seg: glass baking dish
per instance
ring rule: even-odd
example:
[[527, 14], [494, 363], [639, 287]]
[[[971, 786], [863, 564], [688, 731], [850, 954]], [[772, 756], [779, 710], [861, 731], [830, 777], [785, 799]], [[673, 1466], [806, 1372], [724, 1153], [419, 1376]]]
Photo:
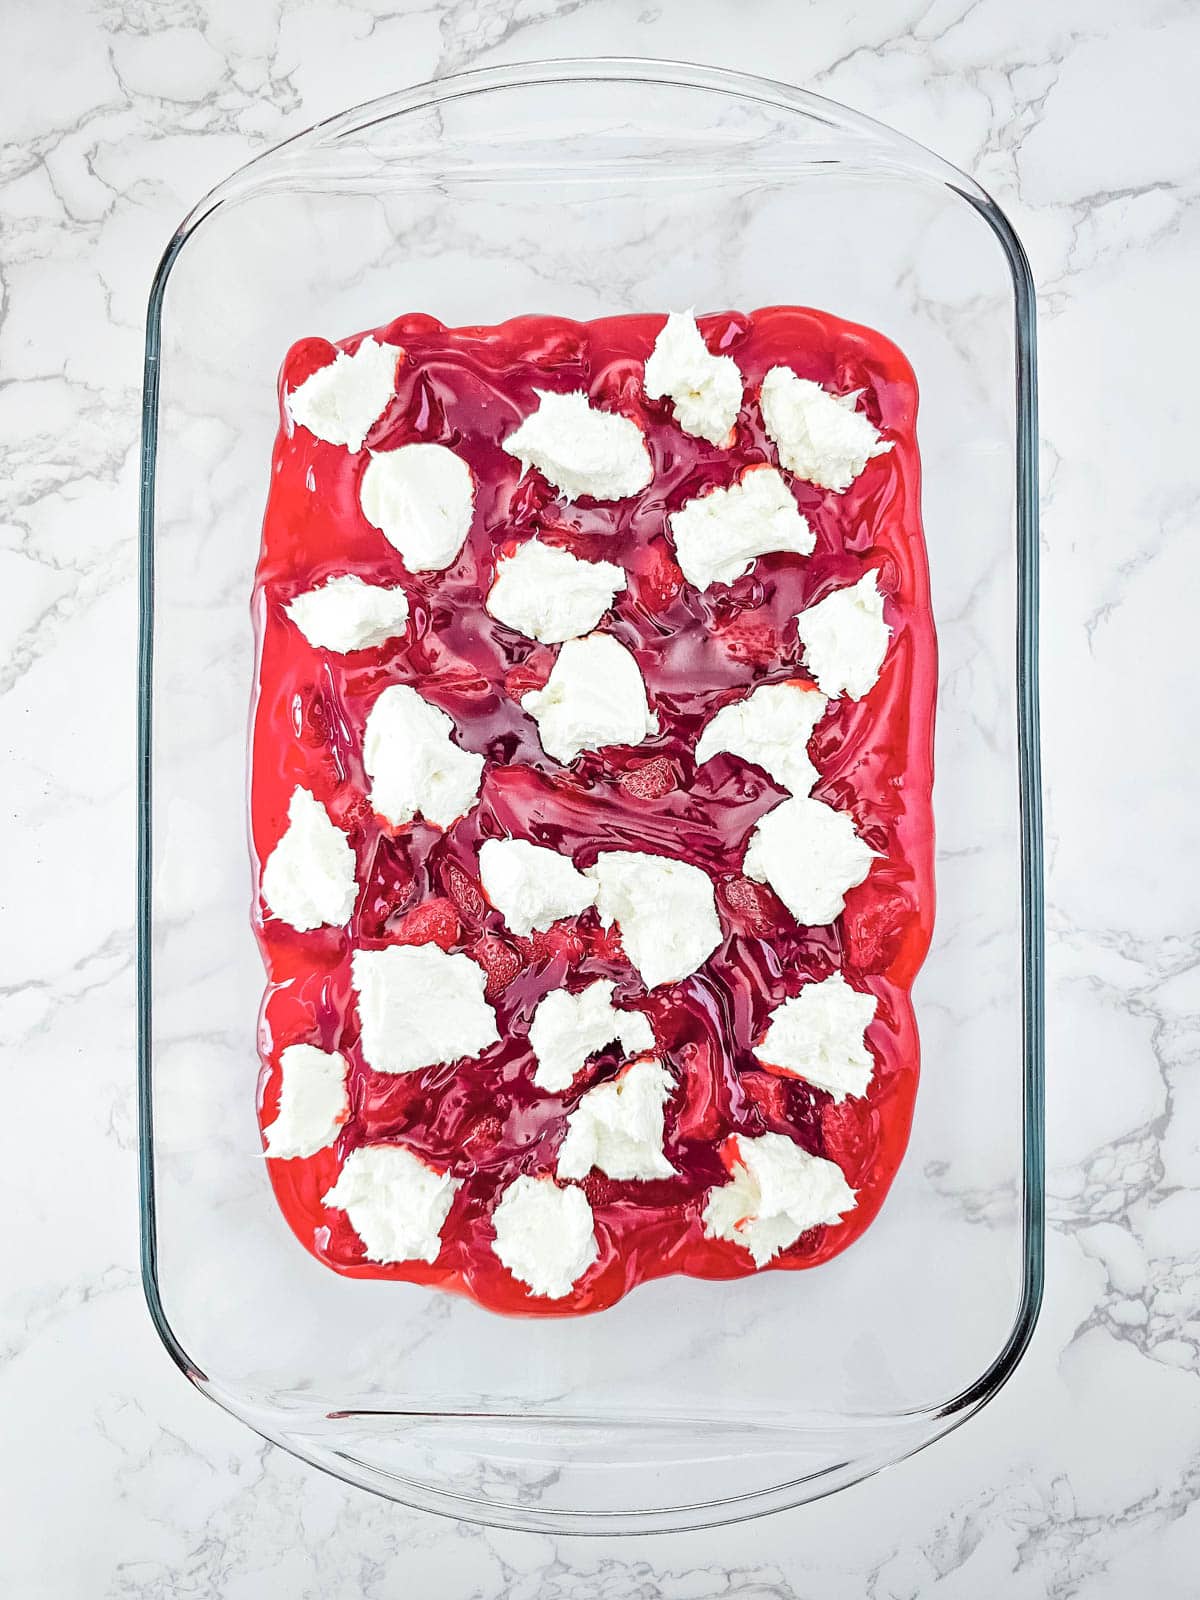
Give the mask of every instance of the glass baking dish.
[[[1011, 1373], [1032, 1332], [1042, 1287], [1041, 903], [1035, 650], [1037, 529], [1033, 296], [1026, 260], [1006, 220], [973, 181], [916, 145], [837, 105], [769, 81], [661, 61], [553, 61], [474, 72], [402, 92], [319, 125], [236, 173], [198, 205], [169, 244], [152, 291], [147, 324], [143, 434], [139, 972], [143, 1264], [149, 1306], [167, 1350], [198, 1387], [266, 1437], [345, 1479], [407, 1503], [501, 1525], [558, 1531], [648, 1531], [719, 1523], [813, 1500], [904, 1457], [972, 1415]], [[302, 334], [342, 337], [418, 309], [452, 324], [497, 322], [526, 311], [586, 318], [615, 312], [810, 304], [879, 329], [907, 352], [920, 382], [924, 507], [941, 666], [936, 725], [937, 924], [915, 995], [924, 1065], [909, 1153], [878, 1221], [847, 1253], [819, 1268], [727, 1282], [659, 1279], [591, 1318], [507, 1319], [420, 1286], [335, 1276], [295, 1243], [270, 1191], [255, 1118], [256, 1018], [264, 979], [250, 924], [251, 879], [246, 837], [247, 723], [254, 657], [249, 605], [276, 416], [276, 376], [284, 351]]]

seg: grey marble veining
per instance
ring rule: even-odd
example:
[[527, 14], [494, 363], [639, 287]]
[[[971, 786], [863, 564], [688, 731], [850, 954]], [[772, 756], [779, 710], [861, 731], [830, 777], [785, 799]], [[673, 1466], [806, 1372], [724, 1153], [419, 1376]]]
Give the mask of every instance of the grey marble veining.
[[[0, 1401], [5, 1419], [0, 1587], [23, 1600], [217, 1595], [258, 1600], [444, 1600], [955, 1600], [1194, 1595], [1200, 1561], [1200, 877], [1194, 753], [1197, 458], [1195, 273], [1200, 230], [1193, 83], [1200, 15], [1187, 1], [894, 0], [853, 9], [835, 1], [538, 0], [293, 4], [288, 0], [54, 0], [7, 9], [0, 112], [0, 709], [6, 764], [3, 969], [0, 973], [10, 1264], [0, 1315]], [[831, 1500], [754, 1525], [639, 1541], [559, 1540], [454, 1525], [373, 1500], [266, 1446], [187, 1387], [156, 1343], [136, 1282], [131, 904], [135, 510], [142, 315], [153, 266], [170, 231], [197, 195], [254, 152], [347, 105], [465, 65], [570, 53], [662, 54], [777, 74], [845, 101], [929, 143], [990, 187], [1026, 241], [1042, 294], [1044, 728], [1048, 809], [1050, 1238], [1047, 1307], [1030, 1355], [980, 1417], [920, 1456]], [[955, 1173], [945, 1195], [970, 1217], [1010, 1200]]]

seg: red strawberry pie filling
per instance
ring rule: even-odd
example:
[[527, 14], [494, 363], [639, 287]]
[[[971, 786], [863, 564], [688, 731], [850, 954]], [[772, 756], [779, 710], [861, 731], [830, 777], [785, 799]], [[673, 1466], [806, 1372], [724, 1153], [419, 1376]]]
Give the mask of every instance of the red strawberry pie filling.
[[749, 314], [626, 316], [582, 324], [545, 316], [458, 330], [414, 314], [339, 346], [305, 339], [288, 354], [253, 610], [258, 644], [251, 801], [257, 889], [255, 924], [269, 980], [260, 1023], [260, 1119], [274, 1192], [298, 1239], [337, 1272], [454, 1288], [499, 1311], [556, 1314], [602, 1309], [641, 1281], [675, 1272], [716, 1279], [817, 1265], [852, 1243], [877, 1214], [904, 1152], [918, 1077], [918, 1040], [908, 991], [928, 946], [933, 912], [931, 763], [936, 661], [919, 506], [915, 379], [903, 355], [879, 334], [812, 310], [778, 307]]

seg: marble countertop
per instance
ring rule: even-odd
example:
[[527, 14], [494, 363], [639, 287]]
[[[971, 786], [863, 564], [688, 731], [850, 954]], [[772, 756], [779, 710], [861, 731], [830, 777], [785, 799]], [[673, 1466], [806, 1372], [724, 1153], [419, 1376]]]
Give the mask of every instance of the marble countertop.
[[[0, 1588], [21, 1600], [188, 1596], [292, 1600], [426, 1596], [489, 1600], [958, 1600], [1194, 1596], [1200, 1561], [1200, 955], [1194, 668], [1191, 657], [1200, 479], [1194, 386], [1200, 351], [1194, 310], [1200, 186], [1194, 127], [1200, 12], [1186, 0], [921, 0], [850, 6], [839, 0], [448, 0], [52, 0], [8, 9], [0, 105], [0, 596], [0, 714], [6, 751], [5, 951], [0, 1030], [6, 1050], [9, 1259], [0, 1338], [4, 1520]], [[162, 244], [195, 197], [254, 152], [348, 105], [463, 66], [577, 52], [674, 56], [776, 74], [867, 111], [936, 148], [991, 189], [1025, 240], [1040, 289], [1044, 492], [1044, 728], [1048, 811], [1050, 1233], [1046, 1306], [1030, 1354], [981, 1416], [914, 1460], [808, 1509], [714, 1532], [615, 1542], [491, 1532], [405, 1511], [320, 1475], [259, 1440], [184, 1384], [154, 1337], [137, 1278], [132, 905], [136, 450], [144, 299]]]

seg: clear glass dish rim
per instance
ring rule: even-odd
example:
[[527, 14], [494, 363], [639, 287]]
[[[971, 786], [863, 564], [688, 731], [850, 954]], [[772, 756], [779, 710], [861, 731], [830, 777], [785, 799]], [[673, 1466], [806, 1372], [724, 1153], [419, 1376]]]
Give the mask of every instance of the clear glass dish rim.
[[332, 1463], [219, 1391], [179, 1341], [167, 1316], [159, 1286], [153, 1131], [151, 942], [153, 925], [152, 857], [154, 548], [161, 330], [164, 295], [173, 265], [193, 232], [222, 205], [258, 193], [274, 180], [303, 174], [305, 152], [322, 151], [366, 127], [472, 95], [566, 83], [616, 83], [703, 90], [802, 114], [860, 142], [874, 155], [870, 166], [948, 186], [981, 215], [999, 241], [1009, 268], [1014, 302], [1017, 765], [1021, 864], [1023, 1019], [1022, 1290], [1015, 1320], [997, 1355], [970, 1385], [935, 1409], [895, 1414], [895, 1424], [922, 1419], [926, 1426], [919, 1440], [815, 1494], [798, 1493], [804, 1478], [725, 1501], [662, 1510], [538, 1512], [448, 1493], [408, 1479], [397, 1479], [411, 1505], [481, 1523], [568, 1533], [652, 1533], [672, 1526], [700, 1528], [766, 1515], [833, 1492], [923, 1448], [969, 1418], [999, 1392], [1027, 1350], [1041, 1309], [1044, 1285], [1044, 901], [1038, 680], [1039, 504], [1038, 498], [1035, 287], [1025, 252], [1006, 216], [976, 181], [922, 145], [858, 112], [782, 81], [695, 63], [643, 57], [563, 57], [474, 69], [408, 87], [320, 121], [249, 161], [208, 192], [178, 225], [157, 267], [147, 305], [140, 451], [137, 758], [136, 983], [140, 1267], [144, 1294], [153, 1325], [168, 1355], [195, 1386], [269, 1441], [368, 1490], [385, 1493], [377, 1484]]

